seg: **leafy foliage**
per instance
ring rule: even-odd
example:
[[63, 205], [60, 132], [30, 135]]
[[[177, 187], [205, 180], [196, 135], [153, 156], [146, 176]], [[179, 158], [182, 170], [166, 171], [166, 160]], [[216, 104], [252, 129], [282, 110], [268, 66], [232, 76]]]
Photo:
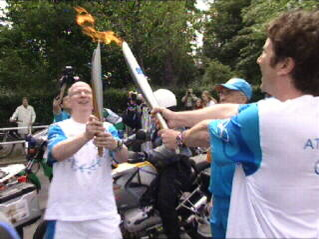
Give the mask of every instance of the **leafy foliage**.
[[258, 85], [261, 77], [256, 61], [261, 51], [266, 38], [265, 31], [266, 26], [269, 21], [280, 14], [281, 12], [300, 8], [305, 9], [318, 9], [319, 1], [305, 0], [242, 0], [238, 1], [234, 0], [216, 0], [212, 5], [208, 14], [211, 19], [206, 25], [206, 30], [204, 40], [204, 55], [209, 58], [217, 60], [226, 65], [230, 66], [233, 71], [237, 72], [254, 85]]
[[210, 88], [215, 85], [219, 83], [223, 83], [228, 80], [237, 74], [233, 73], [230, 67], [226, 65], [224, 65], [217, 61], [213, 60], [212, 60], [209, 65], [206, 69], [206, 71], [203, 77], [202, 85], [206, 88]]
[[[47, 92], [57, 87], [54, 79], [58, 79], [64, 66], [71, 65], [75, 67], [78, 74], [87, 81], [90, 77], [90, 62], [93, 50], [96, 45], [86, 36], [82, 33], [80, 28], [75, 22], [75, 15], [74, 6], [80, 5], [88, 10], [96, 19], [96, 24], [99, 31], [111, 30], [127, 41], [141, 66], [145, 72], [152, 80], [152, 84], [174, 85], [187, 79], [191, 79], [196, 72], [192, 57], [188, 54], [191, 50], [190, 41], [194, 34], [194, 27], [190, 28], [187, 24], [192, 24], [198, 16], [194, 10], [194, 1], [172, 1], [166, 2], [154, 1], [32, 1], [8, 0], [8, 12], [6, 20], [12, 24], [1, 29], [0, 36], [0, 83], [4, 88], [29, 94], [35, 91]], [[102, 46], [102, 66], [105, 85], [120, 88], [132, 83], [129, 73], [120, 48], [116, 44]]]

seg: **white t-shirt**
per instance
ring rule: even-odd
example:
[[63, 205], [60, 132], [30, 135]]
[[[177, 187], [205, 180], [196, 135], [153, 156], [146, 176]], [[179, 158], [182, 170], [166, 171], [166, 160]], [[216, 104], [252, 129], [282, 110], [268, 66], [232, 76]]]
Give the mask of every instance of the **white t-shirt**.
[[[53, 162], [53, 179], [50, 185], [48, 204], [45, 216], [45, 220], [81, 221], [106, 218], [110, 220], [110, 227], [118, 227], [120, 221], [115, 202], [112, 184], [111, 167], [111, 159], [110, 152], [104, 148], [103, 157], [99, 157], [97, 149], [92, 140], [87, 143], [77, 152], [72, 157], [60, 162], [55, 161], [51, 156], [52, 149], [55, 145], [64, 140], [80, 134], [85, 131], [85, 124], [77, 123], [72, 118], [54, 124], [50, 127], [48, 136], [49, 142], [49, 161]], [[117, 137], [117, 131], [111, 124], [105, 123], [105, 127], [113, 136]]]
[[[25, 108], [22, 104], [21, 106], [17, 107], [11, 118], [12, 119], [18, 120], [17, 125], [18, 123], [18, 127], [22, 127], [29, 126], [35, 122], [36, 116], [34, 109], [31, 105], [29, 105], [26, 107]], [[27, 128], [25, 129], [18, 129], [18, 133], [21, 134], [26, 134], [28, 133], [28, 129]]]
[[219, 120], [211, 123], [210, 129], [213, 134], [213, 158], [220, 167], [233, 161], [237, 162], [233, 183], [226, 238], [318, 238], [319, 232], [319, 97], [306, 95], [301, 97], [283, 102], [273, 99], [262, 100], [257, 103], [243, 106], [244, 107], [238, 115], [229, 120]]
[[213, 100], [211, 100], [207, 103], [206, 107], [210, 107], [216, 104]]

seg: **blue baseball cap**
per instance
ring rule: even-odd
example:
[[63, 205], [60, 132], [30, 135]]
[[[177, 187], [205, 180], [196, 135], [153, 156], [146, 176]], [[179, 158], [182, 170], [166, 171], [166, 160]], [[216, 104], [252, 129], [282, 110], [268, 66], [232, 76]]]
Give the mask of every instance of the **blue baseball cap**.
[[216, 85], [215, 89], [218, 91], [223, 87], [228, 89], [233, 90], [241, 91], [247, 98], [249, 100], [251, 99], [253, 91], [251, 86], [246, 80], [239, 78], [233, 78], [229, 80], [224, 84], [220, 84]]

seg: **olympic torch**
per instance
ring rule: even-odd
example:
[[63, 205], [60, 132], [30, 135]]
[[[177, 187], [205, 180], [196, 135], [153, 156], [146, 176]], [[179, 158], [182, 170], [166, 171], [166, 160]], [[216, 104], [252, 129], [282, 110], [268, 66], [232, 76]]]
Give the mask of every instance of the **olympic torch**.
[[[141, 68], [137, 62], [131, 50], [126, 42], [116, 36], [113, 31], [100, 32], [95, 29], [95, 21], [94, 17], [87, 12], [88, 11], [81, 7], [74, 7], [77, 12], [76, 20], [77, 24], [81, 26], [83, 33], [91, 37], [95, 43], [96, 41], [108, 44], [113, 41], [122, 48], [123, 53], [131, 74], [135, 83], [139, 88], [144, 98], [151, 109], [159, 106], [159, 105], [148, 82], [146, 77], [143, 72]], [[159, 121], [161, 128], [167, 129], [168, 127], [164, 119], [160, 113], [156, 113], [156, 117]], [[100, 54], [99, 51], [98, 49], [98, 54]], [[96, 65], [100, 65], [100, 63]], [[94, 76], [98, 77], [97, 75]]]
[[[122, 49], [126, 62], [128, 66], [133, 79], [136, 84], [139, 88], [144, 98], [151, 109], [155, 108], [153, 107], [158, 107], [159, 105], [147, 80], [147, 79], [137, 61], [128, 45], [124, 40], [122, 44]], [[166, 122], [160, 113], [156, 113], [156, 117], [159, 121], [160, 125], [162, 129], [167, 129], [168, 127]]]
[[[92, 87], [93, 99], [93, 104], [94, 114], [98, 119], [102, 121], [103, 119], [103, 89], [101, 77], [101, 58], [100, 47], [100, 43], [98, 42], [97, 48], [94, 50], [92, 58], [91, 83]], [[99, 146], [98, 151], [98, 155], [101, 156], [103, 155], [103, 148]]]

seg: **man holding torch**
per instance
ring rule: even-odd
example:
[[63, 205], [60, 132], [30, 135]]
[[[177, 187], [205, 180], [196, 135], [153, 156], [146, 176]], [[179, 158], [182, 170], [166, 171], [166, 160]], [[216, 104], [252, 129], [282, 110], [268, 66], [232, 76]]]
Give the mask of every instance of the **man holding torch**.
[[[70, 88], [68, 92], [71, 114], [71, 118], [57, 123], [53, 125], [49, 128], [48, 138], [49, 142], [49, 157], [48, 162], [53, 164], [53, 178], [50, 186], [48, 204], [45, 216], [45, 220], [49, 220], [45, 238], [48, 239], [82, 238], [103, 239], [107, 238], [114, 239], [118, 239], [122, 238], [120, 230], [118, 226], [120, 222], [120, 218], [117, 212], [112, 186], [111, 165], [112, 156], [117, 162], [121, 162], [127, 159], [127, 149], [118, 136], [115, 127], [108, 123], [103, 123], [96, 118], [92, 113], [93, 108], [92, 93], [92, 89], [87, 83], [81, 82], [76, 82]], [[103, 148], [103, 155], [98, 154], [98, 148]]]

